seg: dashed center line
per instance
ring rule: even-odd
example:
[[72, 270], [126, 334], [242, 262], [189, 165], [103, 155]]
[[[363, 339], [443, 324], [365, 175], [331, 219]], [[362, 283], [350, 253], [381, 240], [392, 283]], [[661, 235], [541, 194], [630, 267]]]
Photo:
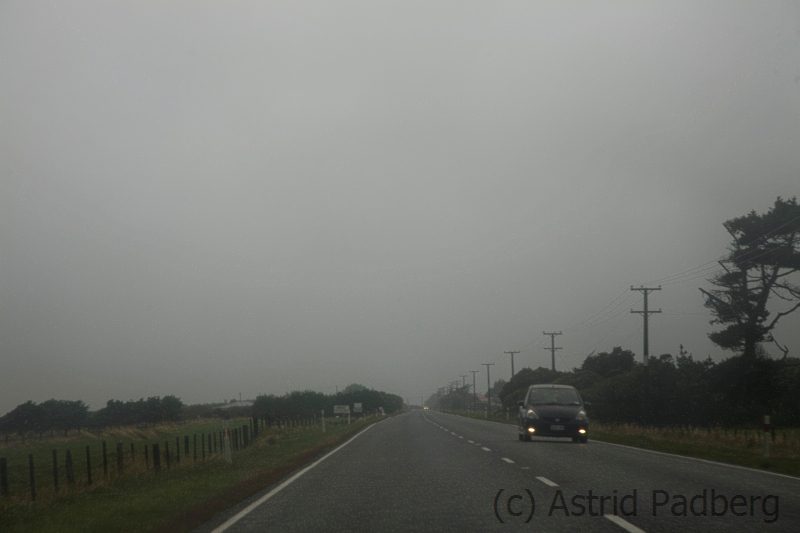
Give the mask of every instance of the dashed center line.
[[484, 447], [480, 448], [483, 450], [487, 452], [489, 452], [492, 450], [489, 448], [484, 446]]
[[504, 457], [503, 456], [502, 460], [510, 464], [514, 464], [515, 463], [512, 459]]
[[537, 476], [536, 479], [545, 484], [551, 487], [558, 487], [558, 484], [542, 476]]
[[605, 514], [604, 517], [630, 533], [646, 533], [645, 531], [637, 527], [629, 522], [618, 516], [609, 514]]
[[474, 441], [469, 439], [466, 441], [471, 444], [474, 444]]

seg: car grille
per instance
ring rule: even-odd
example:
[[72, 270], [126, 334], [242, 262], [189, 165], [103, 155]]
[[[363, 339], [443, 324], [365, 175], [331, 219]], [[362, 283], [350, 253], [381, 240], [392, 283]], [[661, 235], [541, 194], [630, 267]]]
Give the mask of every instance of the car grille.
[[550, 423], [568, 423], [573, 421], [573, 419], [569, 417], [543, 417], [543, 421]]

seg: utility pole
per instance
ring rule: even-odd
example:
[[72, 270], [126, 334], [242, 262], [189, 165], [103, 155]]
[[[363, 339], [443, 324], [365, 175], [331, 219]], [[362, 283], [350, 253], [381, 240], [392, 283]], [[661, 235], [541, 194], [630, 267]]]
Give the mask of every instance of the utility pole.
[[461, 375], [462, 381], [462, 388], [466, 388], [466, 375]]
[[648, 294], [652, 291], [658, 291], [662, 290], [660, 285], [657, 287], [652, 287], [648, 288], [641, 286], [638, 288], [631, 286], [631, 291], [641, 291], [643, 294], [643, 310], [639, 311], [631, 309], [631, 313], [642, 314], [643, 318], [643, 360], [644, 364], [647, 364], [649, 356], [649, 340], [648, 319], [650, 314], [661, 313], [661, 309], [655, 310], [649, 310], [648, 305]]
[[487, 417], [488, 419], [491, 411], [491, 396], [490, 373], [490, 366], [494, 366], [495, 363], [482, 363], [483, 366], [486, 366], [487, 372]]
[[543, 335], [549, 335], [551, 338], [551, 344], [550, 348], [544, 348], [551, 351], [551, 367], [552, 371], [556, 371], [555, 362], [555, 351], [563, 349], [560, 347], [556, 347], [554, 340], [555, 336], [562, 335], [562, 331], [554, 332], [547, 332], [543, 331]]
[[505, 351], [504, 354], [509, 354], [511, 357], [511, 377], [512, 379], [515, 373], [514, 366], [514, 355], [520, 353], [519, 349], [516, 351]]
[[473, 410], [475, 410], [477, 406], [477, 401], [476, 380], [476, 374], [480, 371], [474, 370], [469, 370], [472, 374], [473, 380]]

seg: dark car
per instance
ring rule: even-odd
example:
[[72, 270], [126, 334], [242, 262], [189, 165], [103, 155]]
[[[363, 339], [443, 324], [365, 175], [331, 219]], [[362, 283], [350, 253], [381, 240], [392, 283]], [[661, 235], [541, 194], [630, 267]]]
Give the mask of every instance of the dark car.
[[569, 437], [575, 442], [587, 443], [588, 439], [588, 426], [589, 422], [586, 410], [586, 406], [577, 390], [573, 386], [552, 384], [540, 384], [530, 386], [523, 402], [519, 402], [519, 440], [530, 441], [532, 436]]

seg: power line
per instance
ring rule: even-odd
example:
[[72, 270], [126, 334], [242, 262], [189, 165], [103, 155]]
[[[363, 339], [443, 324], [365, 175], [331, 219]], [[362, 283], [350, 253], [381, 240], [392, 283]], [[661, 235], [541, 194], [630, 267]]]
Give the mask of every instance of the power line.
[[624, 296], [630, 297], [630, 293], [625, 289], [619, 293], [606, 305], [590, 315], [590, 316], [584, 319], [574, 323], [565, 329], [569, 331], [591, 321], [595, 318], [603, 314], [603, 312], [614, 304], [619, 302], [617, 301]]
[[[631, 296], [628, 289], [623, 289], [605, 305], [585, 318], [570, 325], [565, 331], [572, 332], [595, 327], [609, 322], [622, 314], [617, 310], [622, 309]], [[717, 269], [716, 265], [728, 259], [728, 253], [717, 258], [649, 282], [650, 285], [660, 284], [666, 286], [684, 283], [706, 277]], [[782, 247], [779, 246], [767, 248], [759, 248], [748, 250], [738, 256], [737, 259], [742, 260], [753, 261]], [[799, 215], [752, 240], [742, 247], [747, 247], [764, 240], [771, 235], [800, 219]], [[535, 339], [523, 346], [524, 350], [537, 342]]]
[[[674, 282], [673, 278], [678, 278], [685, 274], [689, 274], [700, 269], [708, 268], [708, 266], [725, 259], [729, 256], [726, 254], [718, 258], [701, 264], [678, 273], [669, 275], [659, 279], [654, 280], [647, 282], [650, 284]], [[755, 238], [749, 242], [739, 246], [743, 248], [747, 248], [760, 241], [764, 241], [769, 236], [800, 219], [800, 216], [797, 216], [784, 223], [779, 225], [774, 228]], [[760, 249], [749, 250], [742, 254], [739, 258], [751, 261], [765, 254], [759, 254], [754, 257], [745, 257], [751, 253], [756, 253]], [[764, 252], [766, 253], [782, 247], [776, 247]]]

